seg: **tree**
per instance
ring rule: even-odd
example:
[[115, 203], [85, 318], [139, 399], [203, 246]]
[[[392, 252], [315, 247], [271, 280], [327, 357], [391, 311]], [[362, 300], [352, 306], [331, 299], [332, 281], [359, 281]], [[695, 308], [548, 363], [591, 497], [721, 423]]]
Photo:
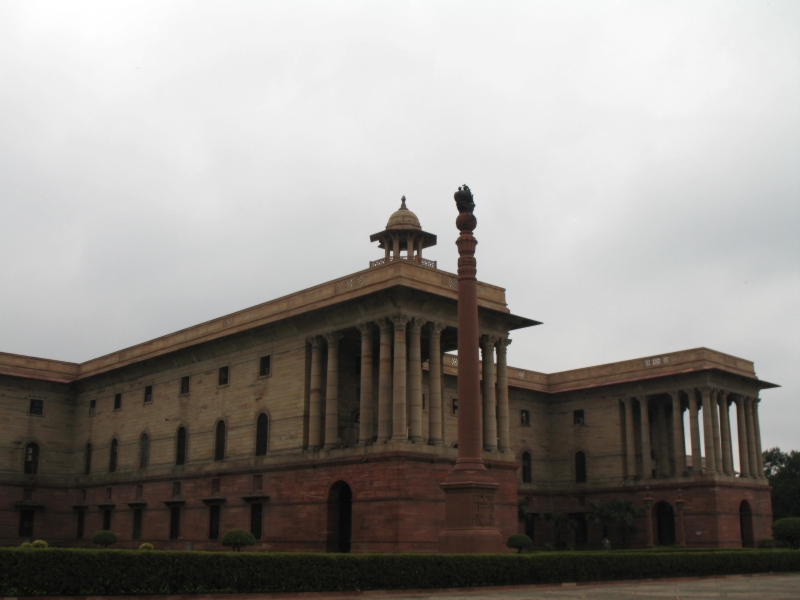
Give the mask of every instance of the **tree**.
[[117, 536], [112, 531], [102, 530], [95, 533], [92, 538], [92, 542], [106, 548], [110, 545], [114, 544], [117, 540]]
[[256, 543], [255, 538], [252, 533], [239, 529], [235, 529], [229, 531], [224, 534], [221, 540], [222, 545], [228, 547], [233, 547], [235, 551], [239, 551], [241, 547], [253, 545]]
[[766, 450], [763, 454], [765, 475], [773, 489], [771, 493], [773, 516], [775, 520], [790, 517], [800, 517], [800, 452], [794, 450], [787, 453], [781, 452], [780, 448], [776, 447]]
[[594, 502], [590, 503], [589, 521], [602, 526], [604, 536], [608, 536], [608, 528], [613, 527], [619, 532], [622, 546], [626, 547], [627, 533], [637, 532], [636, 519], [646, 516], [646, 509], [642, 507], [636, 507], [632, 501], [617, 498], [602, 504]]
[[561, 513], [545, 513], [543, 517], [545, 521], [551, 522], [554, 527], [556, 535], [555, 546], [557, 549], [564, 548], [563, 536], [567, 534], [568, 532], [577, 529], [578, 523], [571, 517]]
[[525, 549], [533, 547], [533, 541], [527, 535], [521, 534], [514, 534], [508, 538], [507, 543], [507, 547], [514, 549], [517, 549], [520, 554], [524, 548]]
[[793, 548], [800, 548], [800, 518], [783, 518], [773, 522], [772, 527], [773, 533], [773, 537], [777, 540], [786, 544]]

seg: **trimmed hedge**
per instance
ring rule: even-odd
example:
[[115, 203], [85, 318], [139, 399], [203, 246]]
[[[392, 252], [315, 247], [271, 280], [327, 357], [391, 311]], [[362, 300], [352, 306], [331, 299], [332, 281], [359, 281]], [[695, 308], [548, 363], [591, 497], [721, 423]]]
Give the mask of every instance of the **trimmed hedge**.
[[34, 552], [15, 549], [0, 549], [0, 595], [8, 597], [47, 595], [56, 596], [283, 592], [472, 587], [753, 573], [800, 571], [800, 552], [789, 550], [752, 550], [729, 552], [645, 553], [584, 552], [492, 555], [331, 554], [200, 552], [145, 552], [122, 550], [46, 549]]

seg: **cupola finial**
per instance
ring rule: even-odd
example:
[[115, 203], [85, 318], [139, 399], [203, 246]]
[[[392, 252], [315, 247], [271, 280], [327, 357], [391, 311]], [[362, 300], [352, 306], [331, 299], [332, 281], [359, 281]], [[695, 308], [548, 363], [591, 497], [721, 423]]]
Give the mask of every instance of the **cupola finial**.
[[402, 196], [401, 201], [401, 205], [400, 209], [403, 210], [407, 210], [406, 203], [406, 197], [404, 196]]

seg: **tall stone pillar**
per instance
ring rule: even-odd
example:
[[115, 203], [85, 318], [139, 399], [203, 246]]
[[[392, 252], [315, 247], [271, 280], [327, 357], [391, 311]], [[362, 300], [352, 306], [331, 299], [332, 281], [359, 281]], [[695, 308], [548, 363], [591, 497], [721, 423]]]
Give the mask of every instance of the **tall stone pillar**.
[[630, 398], [624, 398], [622, 401], [624, 405], [625, 415], [625, 429], [627, 479], [633, 481], [636, 476], [636, 464], [635, 447], [633, 413], [633, 400]]
[[659, 440], [659, 467], [658, 472], [660, 476], [665, 477], [669, 476], [669, 458], [670, 454], [669, 449], [668, 422], [667, 424], [666, 405], [664, 402], [659, 400], [656, 405], [656, 409], [658, 416]]
[[406, 327], [410, 318], [404, 315], [397, 315], [391, 319], [394, 327], [394, 356], [393, 379], [392, 426], [392, 442], [404, 442], [408, 440], [407, 421], [407, 368]]
[[439, 446], [443, 445], [442, 426], [442, 370], [441, 333], [446, 326], [441, 323], [432, 323], [430, 327], [429, 366], [429, 394], [430, 398], [429, 415], [429, 434], [428, 441], [429, 445]]
[[423, 436], [422, 417], [423, 413], [422, 400], [422, 370], [421, 347], [421, 329], [427, 320], [419, 318], [414, 318], [411, 323], [409, 341], [409, 354], [408, 358], [409, 378], [409, 388], [408, 393], [410, 405], [410, 438], [413, 443], [423, 443]]
[[325, 335], [328, 347], [327, 380], [326, 390], [325, 431], [325, 449], [330, 449], [338, 447], [338, 389], [339, 375], [338, 344], [342, 337], [342, 334], [333, 332]]
[[758, 408], [761, 400], [757, 397], [753, 401], [753, 413], [754, 427], [758, 474], [758, 479], [766, 479], [766, 476], [764, 472], [763, 455], [761, 440], [759, 419]]
[[384, 443], [390, 440], [392, 432], [392, 422], [391, 418], [392, 412], [392, 338], [393, 324], [387, 319], [379, 319], [378, 324], [380, 331], [379, 362], [379, 376], [378, 417], [378, 443]]
[[507, 348], [511, 341], [508, 337], [502, 337], [497, 342], [497, 386], [498, 420], [499, 450], [504, 453], [511, 451], [510, 436], [509, 395], [508, 388], [507, 357]]
[[680, 392], [676, 391], [670, 393], [672, 401], [672, 427], [673, 449], [673, 459], [675, 467], [674, 475], [677, 477], [683, 476], [686, 472], [686, 458], [683, 433], [683, 413], [680, 395]]
[[641, 429], [640, 433], [641, 437], [642, 459], [642, 476], [646, 479], [651, 478], [653, 469], [652, 465], [651, 435], [649, 413], [649, 405], [647, 396], [639, 396], [640, 408]]
[[494, 365], [494, 346], [497, 338], [485, 335], [480, 337], [482, 356], [482, 370], [483, 376], [482, 380], [483, 396], [483, 448], [487, 451], [496, 452], [498, 448], [497, 443], [497, 424], [496, 387]]
[[357, 326], [361, 334], [361, 363], [360, 386], [360, 410], [359, 437], [358, 445], [363, 446], [372, 441], [373, 421], [373, 371], [372, 367], [373, 361], [372, 331], [373, 327], [371, 323], [364, 323]]
[[749, 459], [747, 439], [747, 430], [745, 412], [745, 397], [740, 395], [735, 401], [737, 408], [737, 421], [738, 431], [739, 453], [740, 478], [750, 477]]
[[747, 433], [747, 444], [749, 464], [749, 470], [751, 478], [758, 478], [758, 463], [756, 454], [755, 433], [753, 418], [753, 410], [754, 398], [748, 397], [745, 403], [746, 429]]
[[322, 341], [318, 336], [313, 336], [306, 339], [312, 348], [311, 358], [310, 396], [309, 411], [309, 438], [308, 449], [312, 451], [316, 451], [322, 448], [323, 442], [322, 389]]
[[696, 391], [693, 387], [686, 390], [688, 396], [690, 419], [690, 430], [693, 476], [698, 476], [702, 474], [702, 462], [700, 438], [699, 427], [698, 406], [697, 402]]
[[396, 261], [400, 260], [400, 241], [399, 236], [395, 233], [393, 236], [393, 256], [392, 260]]
[[439, 550], [446, 553], [502, 552], [504, 540], [498, 528], [499, 521], [496, 515], [495, 493], [499, 485], [487, 471], [482, 459], [482, 444], [479, 365], [478, 348], [479, 343], [476, 262], [474, 255], [477, 241], [472, 235], [477, 222], [473, 214], [474, 202], [469, 188], [465, 185], [454, 196], [460, 213], [456, 221], [460, 234], [456, 244], [459, 250], [458, 271], [458, 351], [459, 365], [458, 388], [459, 407], [458, 428], [458, 458], [455, 466], [441, 486], [445, 494], [445, 525], [439, 536]]
[[715, 473], [714, 437], [712, 421], [713, 421], [712, 413], [715, 412], [711, 408], [711, 399], [712, 391], [707, 388], [701, 389], [702, 403], [702, 413], [705, 453], [705, 473]]
[[720, 426], [721, 431], [722, 457], [723, 461], [722, 466], [724, 474], [729, 476], [733, 475], [733, 468], [731, 438], [728, 404], [727, 397], [728, 393], [724, 391], [720, 391], [717, 401], [718, 403]]
[[391, 258], [391, 253], [390, 242], [389, 238], [384, 240], [385, 260], [386, 265], [390, 262]]
[[646, 546], [650, 548], [654, 547], [653, 523], [652, 516], [652, 509], [654, 500], [650, 494], [648, 487], [645, 495], [644, 502], [646, 510], [646, 526], [647, 530], [646, 534]]
[[721, 434], [719, 418], [718, 399], [718, 390], [711, 390], [709, 401], [710, 414], [712, 418], [712, 428], [714, 447], [714, 469], [719, 474], [723, 473], [723, 462], [721, 442]]

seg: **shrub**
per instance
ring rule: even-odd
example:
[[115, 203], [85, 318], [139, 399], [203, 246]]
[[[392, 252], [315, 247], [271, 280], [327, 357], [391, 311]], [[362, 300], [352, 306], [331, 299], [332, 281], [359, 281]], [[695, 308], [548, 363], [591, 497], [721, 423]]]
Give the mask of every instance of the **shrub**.
[[154, 550], [154, 546], [152, 544], [148, 543], [143, 543], [139, 546], [139, 550], [144, 551], [150, 551]]
[[776, 540], [783, 542], [794, 548], [800, 548], [800, 517], [792, 517], [775, 520], [772, 525], [773, 535]]
[[31, 543], [29, 542], [23, 542], [20, 546], [20, 548], [31, 548], [33, 547]]
[[111, 545], [117, 542], [117, 536], [112, 531], [102, 530], [95, 533], [92, 538], [92, 542], [106, 548]]
[[518, 549], [518, 552], [521, 553], [523, 549], [527, 549], [533, 547], [533, 541], [527, 535], [521, 534], [516, 534], [509, 537], [507, 541], [507, 547], [514, 549]]
[[233, 547], [235, 551], [239, 551], [241, 547], [253, 545], [256, 543], [255, 538], [252, 533], [239, 529], [233, 529], [224, 534], [221, 540], [222, 545], [228, 547]]
[[36, 540], [32, 542], [31, 546], [35, 548], [46, 548], [49, 546], [47, 542], [43, 540]]

